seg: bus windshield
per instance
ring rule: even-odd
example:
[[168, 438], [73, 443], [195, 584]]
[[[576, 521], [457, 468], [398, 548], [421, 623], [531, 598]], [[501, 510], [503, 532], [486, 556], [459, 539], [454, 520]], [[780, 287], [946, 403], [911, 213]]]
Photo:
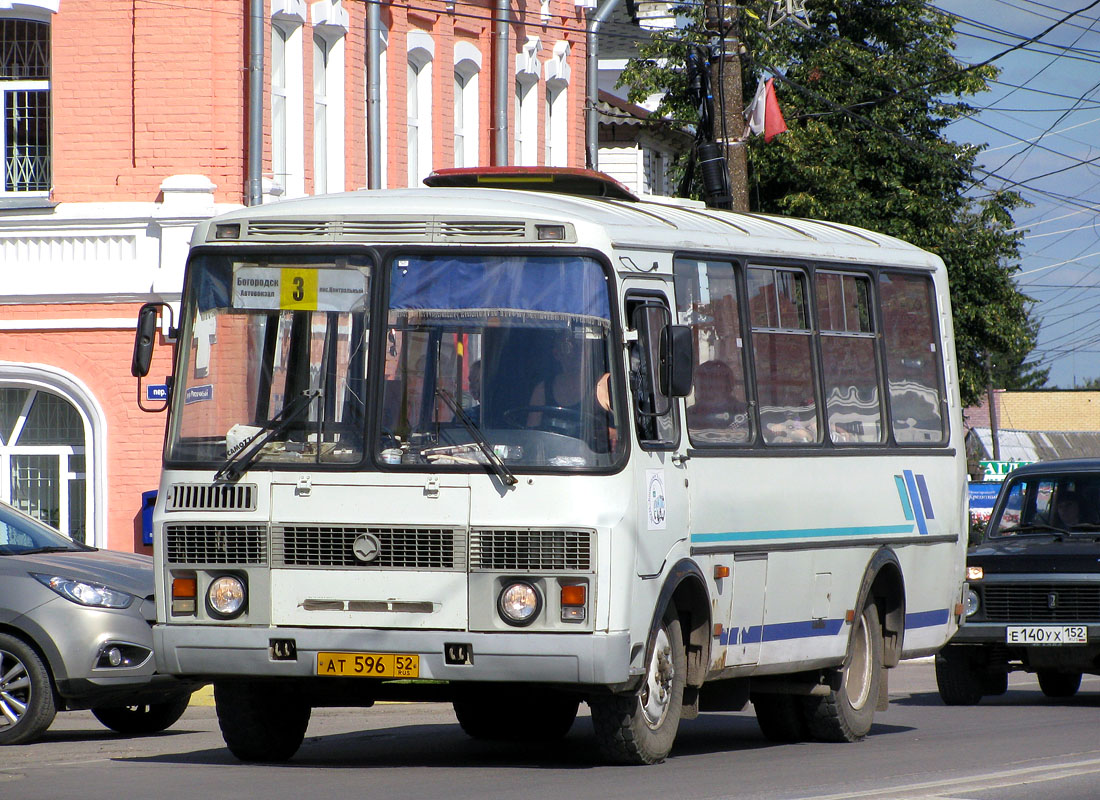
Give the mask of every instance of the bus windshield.
[[370, 271], [366, 259], [319, 255], [238, 257], [203, 254], [193, 259], [183, 306], [167, 458], [174, 461], [221, 462], [244, 455], [250, 461], [288, 464], [361, 462], [364, 452], [364, 436]]
[[[370, 451], [381, 469], [436, 468], [509, 474], [511, 468], [559, 469], [607, 467], [618, 459], [621, 409], [610, 374], [611, 311], [606, 276], [596, 260], [573, 256], [406, 255], [390, 260], [387, 312], [372, 335], [384, 337], [383, 354], [372, 379], [369, 364], [371, 270], [366, 258], [312, 254], [268, 256], [201, 254], [192, 259], [183, 310], [167, 457], [171, 462], [217, 463], [220, 475], [233, 479], [250, 466], [290, 467], [311, 464], [361, 464]], [[380, 405], [372, 402], [368, 379], [381, 380]], [[379, 431], [373, 449], [366, 446], [368, 432]]]
[[610, 374], [611, 311], [606, 276], [596, 260], [574, 256], [407, 255], [391, 261], [385, 345], [382, 427], [377, 456], [383, 464], [458, 465], [487, 463], [487, 448], [511, 468], [597, 468], [612, 465], [618, 456], [621, 409]]

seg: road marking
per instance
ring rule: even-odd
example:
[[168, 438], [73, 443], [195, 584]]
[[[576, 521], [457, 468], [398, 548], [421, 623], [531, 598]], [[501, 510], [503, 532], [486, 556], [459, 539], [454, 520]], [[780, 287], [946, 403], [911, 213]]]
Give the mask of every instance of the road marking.
[[862, 791], [847, 791], [837, 794], [804, 796], [803, 800], [847, 800], [855, 798], [894, 800], [904, 798], [935, 798], [939, 800], [950, 800], [952, 794], [959, 792], [974, 792], [1020, 785], [1026, 783], [1057, 780], [1076, 776], [1100, 773], [1100, 757], [1002, 770], [979, 774], [899, 785]]

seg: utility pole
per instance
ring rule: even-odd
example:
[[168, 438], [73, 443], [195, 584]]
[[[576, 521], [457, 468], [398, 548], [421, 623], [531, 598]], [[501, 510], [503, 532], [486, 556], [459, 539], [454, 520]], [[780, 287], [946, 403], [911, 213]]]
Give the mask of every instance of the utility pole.
[[987, 375], [987, 394], [990, 418], [993, 460], [1000, 461], [999, 432], [999, 415], [997, 405], [997, 398], [994, 387], [993, 378], [992, 361], [990, 353], [986, 352], [985, 356]]
[[743, 115], [744, 101], [742, 91], [742, 77], [737, 19], [737, 0], [705, 0], [705, 25], [711, 40], [710, 85], [714, 94], [715, 139], [725, 159], [728, 172], [732, 210], [748, 212], [749, 208], [747, 157], [744, 143], [738, 142], [745, 126]]

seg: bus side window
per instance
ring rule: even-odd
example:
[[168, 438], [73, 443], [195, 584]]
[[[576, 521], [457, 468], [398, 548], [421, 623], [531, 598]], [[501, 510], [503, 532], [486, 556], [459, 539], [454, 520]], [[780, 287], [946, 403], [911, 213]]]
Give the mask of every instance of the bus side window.
[[678, 323], [691, 326], [693, 337], [694, 372], [693, 390], [687, 401], [686, 415], [689, 437], [693, 446], [700, 447], [749, 443], [753, 437], [753, 419], [748, 401], [740, 306], [737, 295], [735, 265], [728, 261], [704, 261], [688, 258], [677, 258], [674, 262], [674, 270]]
[[661, 331], [672, 321], [667, 303], [663, 297], [640, 295], [627, 295], [625, 306], [628, 328], [638, 331], [638, 340], [631, 345], [629, 352], [630, 385], [634, 403], [634, 413], [638, 439], [644, 445], [659, 448], [674, 448], [678, 442], [674, 400], [666, 396], [660, 389], [658, 378], [659, 348]]
[[816, 276], [816, 294], [828, 429], [831, 440], [837, 443], [877, 443], [885, 439], [880, 388], [879, 350], [877, 346], [871, 299], [871, 277], [865, 274], [843, 273], [818, 269]]
[[822, 439], [819, 410], [815, 392], [816, 381], [812, 349], [813, 341], [807, 297], [805, 273], [799, 270], [758, 266], [748, 268], [748, 303], [752, 325], [752, 342], [762, 438], [767, 444], [792, 445], [819, 443]]
[[939, 444], [946, 439], [946, 422], [943, 410], [943, 361], [936, 334], [936, 311], [931, 280], [928, 276], [882, 271], [879, 281], [882, 307], [883, 331], [886, 347], [886, 372], [889, 389], [891, 423], [895, 441], [899, 444]]

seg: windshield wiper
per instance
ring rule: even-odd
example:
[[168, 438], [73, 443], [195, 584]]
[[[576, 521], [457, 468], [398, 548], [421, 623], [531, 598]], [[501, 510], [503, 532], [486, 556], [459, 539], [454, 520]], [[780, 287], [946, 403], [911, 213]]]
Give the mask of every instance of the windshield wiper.
[[458, 420], [463, 424], [488, 462], [493, 471], [504, 484], [511, 486], [517, 484], [518, 480], [501, 458], [494, 450], [482, 431], [447, 391], [441, 387], [436, 387], [436, 393], [445, 403]]
[[214, 481], [236, 481], [254, 461], [266, 443], [284, 431], [296, 419], [309, 408], [313, 400], [322, 395], [321, 389], [310, 389], [303, 392], [276, 415], [262, 426], [260, 430], [243, 442], [239, 447], [226, 461], [214, 476]]
[[81, 552], [80, 548], [75, 547], [71, 545], [51, 545], [32, 548], [18, 551], [15, 555], [41, 554], [65, 552]]
[[1068, 535], [1072, 535], [1071, 531], [1058, 527], [1048, 523], [1032, 523], [1005, 530], [1002, 533], [1011, 534], [1037, 532], [1048, 532], [1060, 537]]

